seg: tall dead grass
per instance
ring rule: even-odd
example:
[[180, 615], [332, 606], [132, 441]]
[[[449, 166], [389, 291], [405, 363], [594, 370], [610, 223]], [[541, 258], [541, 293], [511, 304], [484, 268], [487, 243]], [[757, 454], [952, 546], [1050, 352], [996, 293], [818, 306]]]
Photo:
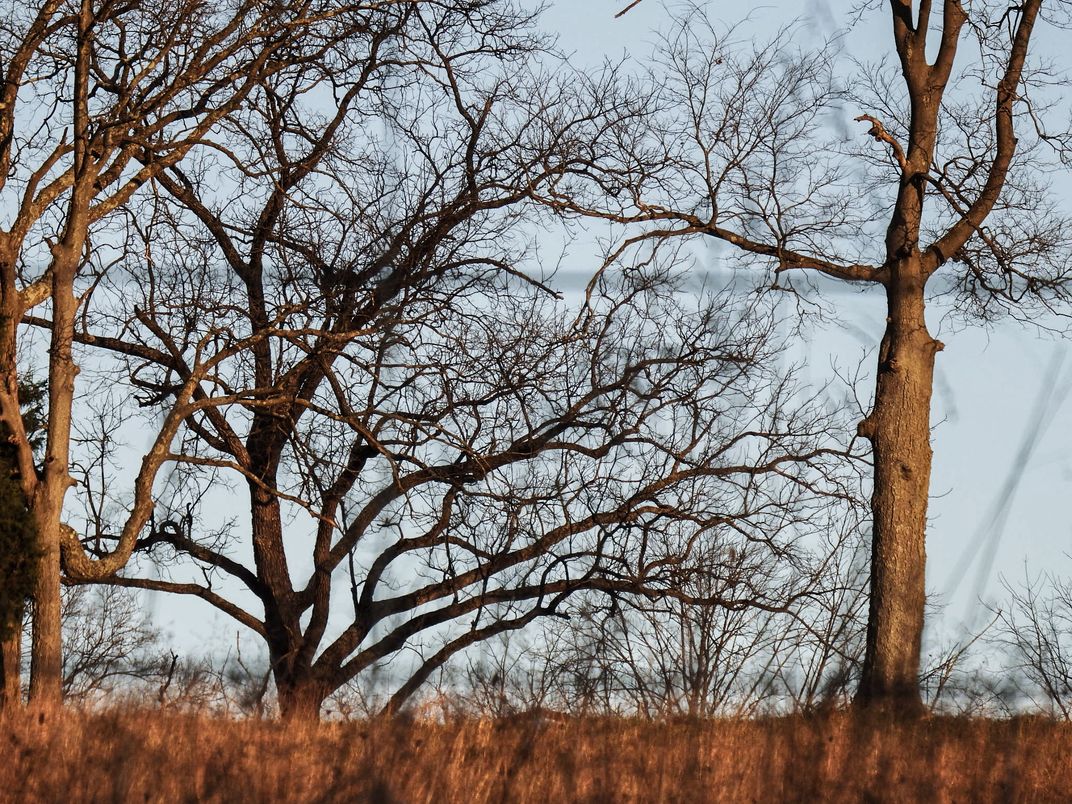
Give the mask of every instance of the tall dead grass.
[[929, 801], [1063, 801], [1072, 799], [1072, 727], [1039, 719], [996, 721], [934, 718], [914, 723], [866, 721], [842, 713], [820, 718], [660, 723], [614, 719], [364, 723], [293, 726], [275, 722], [218, 720], [146, 710], [105, 713], [68, 711], [43, 717], [22, 711], [0, 719], [0, 799], [19, 802], [134, 801], [278, 802], [283, 801], [457, 802], [574, 801]]

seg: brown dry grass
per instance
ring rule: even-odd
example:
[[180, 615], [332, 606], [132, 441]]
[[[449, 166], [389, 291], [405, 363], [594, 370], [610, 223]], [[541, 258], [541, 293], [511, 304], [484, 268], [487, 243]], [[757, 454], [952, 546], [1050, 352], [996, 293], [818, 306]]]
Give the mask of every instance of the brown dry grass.
[[187, 717], [151, 711], [99, 714], [69, 711], [44, 718], [21, 712], [0, 721], [0, 800], [21, 802], [142, 801], [278, 802], [283, 801], [463, 802], [568, 801], [907, 801], [952, 802], [1072, 800], [1072, 726], [1039, 719], [1000, 721], [931, 718], [914, 724], [866, 722], [841, 714], [828, 717], [662, 724], [608, 719], [543, 722], [519, 720], [503, 722], [328, 724], [317, 727]]

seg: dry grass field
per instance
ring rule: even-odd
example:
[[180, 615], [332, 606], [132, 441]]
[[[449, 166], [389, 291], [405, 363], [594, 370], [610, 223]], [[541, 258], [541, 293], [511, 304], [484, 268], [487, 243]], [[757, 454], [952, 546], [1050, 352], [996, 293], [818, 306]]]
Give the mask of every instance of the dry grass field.
[[994, 721], [932, 718], [915, 723], [871, 723], [842, 714], [819, 718], [664, 723], [620, 720], [409, 722], [291, 726], [275, 722], [219, 720], [139, 711], [93, 714], [71, 711], [49, 716], [20, 713], [0, 721], [0, 799], [19, 802], [326, 801], [414, 802], [871, 801], [986, 802], [1072, 800], [1072, 726], [1039, 719]]

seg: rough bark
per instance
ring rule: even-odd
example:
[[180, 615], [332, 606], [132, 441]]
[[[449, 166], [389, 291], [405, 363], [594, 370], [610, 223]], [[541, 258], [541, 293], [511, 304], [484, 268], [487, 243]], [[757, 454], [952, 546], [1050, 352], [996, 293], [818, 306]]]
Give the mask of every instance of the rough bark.
[[78, 368], [73, 357], [73, 335], [79, 302], [74, 293], [75, 277], [87, 238], [89, 201], [79, 197], [90, 193], [83, 181], [76, 187], [62, 242], [53, 249], [53, 283], [52, 290], [53, 322], [49, 354], [49, 398], [46, 451], [41, 479], [31, 504], [38, 531], [39, 561], [34, 594], [31, 660], [30, 700], [39, 705], [59, 705], [62, 701], [61, 564], [62, 515], [66, 493], [74, 483], [69, 471], [73, 404]]
[[907, 716], [923, 712], [918, 680], [925, 607], [925, 544], [931, 468], [930, 413], [935, 355], [943, 346], [928, 333], [925, 318], [925, 286], [930, 273], [919, 244], [924, 211], [925, 179], [931, 168], [937, 139], [939, 111], [965, 15], [956, 3], [946, 4], [941, 51], [933, 66], [925, 59], [929, 12], [921, 9], [919, 19], [913, 23], [911, 3], [893, 2], [893, 35], [909, 95], [910, 119], [907, 147], [903, 149], [879, 127], [870, 133], [878, 140], [890, 143], [901, 170], [900, 185], [886, 236], [886, 291], [888, 311], [886, 329], [879, 349], [874, 408], [858, 430], [873, 446], [874, 474], [871, 504], [873, 520], [869, 614], [865, 655], [857, 704]]
[[302, 628], [283, 544], [279, 499], [258, 485], [251, 485], [251, 517], [253, 549], [258, 577], [263, 580], [269, 592], [264, 598], [264, 621], [272, 673], [278, 693], [281, 712], [287, 717], [311, 720], [317, 719], [320, 705], [327, 692], [311, 693], [307, 679], [310, 669], [307, 662], [302, 661]]
[[58, 537], [49, 538], [43, 533], [40, 544], [41, 554], [39, 561], [34, 595], [29, 698], [33, 704], [46, 706], [57, 705], [62, 702], [62, 654], [60, 576], [60, 553]]
[[14, 628], [8, 636], [0, 641], [0, 712], [17, 706], [22, 701], [22, 692], [20, 672], [21, 662], [21, 628]]
[[871, 590], [866, 653], [857, 700], [863, 706], [878, 707], [906, 715], [922, 712], [918, 681], [925, 598], [925, 537], [932, 453], [930, 442], [930, 409], [935, 355], [943, 346], [929, 335], [924, 318], [923, 276], [918, 259], [901, 264], [887, 288], [888, 312], [887, 327], [880, 349], [875, 404], [871, 415], [860, 425], [860, 432], [872, 442], [874, 458], [874, 487], [871, 503], [873, 517]]
[[297, 722], [318, 722], [323, 703], [330, 692], [330, 687], [319, 682], [306, 673], [296, 676], [276, 672], [275, 678], [281, 718], [286, 721]]

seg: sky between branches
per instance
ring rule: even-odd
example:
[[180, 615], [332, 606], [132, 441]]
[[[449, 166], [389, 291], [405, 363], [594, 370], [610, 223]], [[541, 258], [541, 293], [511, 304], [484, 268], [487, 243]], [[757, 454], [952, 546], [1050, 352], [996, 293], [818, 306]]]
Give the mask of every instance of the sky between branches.
[[[947, 347], [938, 359], [933, 415], [935, 451], [928, 546], [928, 592], [941, 594], [949, 604], [941, 630], [988, 621], [982, 600], [997, 604], [1004, 596], [999, 577], [1017, 582], [1045, 571], [1072, 575], [1072, 509], [1066, 502], [1072, 495], [1072, 398], [1072, 350], [1069, 343], [1008, 320], [988, 327], [953, 327], [936, 305], [929, 316], [930, 328]], [[617, 20], [614, 15], [629, 4], [611, 0], [553, 0], [543, 23], [578, 64], [600, 65], [604, 60], [646, 60], [675, 3], [645, 0]], [[868, 60], [894, 50], [885, 7], [869, 13], [849, 31], [851, 0], [774, 0], [763, 4], [709, 3], [710, 14], [728, 26], [749, 15], [743, 31], [764, 37], [795, 21], [797, 42], [804, 47], [839, 34], [844, 53]], [[808, 378], [819, 384], [832, 376], [831, 363], [852, 369], [866, 352], [865, 368], [871, 373], [885, 313], [880, 292], [861, 292], [834, 287], [831, 297], [841, 321], [820, 329], [786, 361], [806, 360]], [[840, 125], [863, 139], [867, 129], [851, 119], [872, 110], [846, 108]], [[698, 269], [719, 273], [718, 255], [713, 251], [698, 254]], [[1072, 175], [1058, 178], [1058, 191], [1072, 200]], [[1042, 52], [1054, 55], [1055, 38], [1051, 34], [1037, 40]], [[1036, 410], [1044, 414], [1032, 449], [1030, 445]], [[840, 69], [852, 68], [845, 59]]]

